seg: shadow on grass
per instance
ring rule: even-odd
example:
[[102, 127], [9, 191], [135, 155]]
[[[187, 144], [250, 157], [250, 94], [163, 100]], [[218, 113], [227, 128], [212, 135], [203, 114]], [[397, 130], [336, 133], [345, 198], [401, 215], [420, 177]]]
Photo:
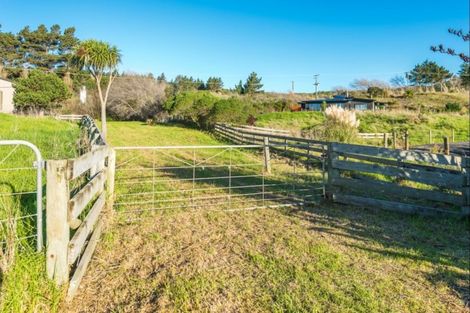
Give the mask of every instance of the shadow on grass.
[[413, 216], [379, 210], [371, 210], [355, 207], [325, 203], [323, 206], [312, 207], [307, 210], [294, 210], [286, 211], [286, 214], [291, 215], [308, 220], [311, 224], [311, 230], [321, 233], [326, 233], [340, 237], [339, 243], [346, 247], [359, 250], [367, 254], [385, 259], [417, 263], [423, 262], [431, 264], [431, 271], [423, 271], [423, 276], [434, 285], [444, 284], [457, 294], [467, 307], [470, 305], [470, 224], [468, 220], [449, 218], [441, 218]]

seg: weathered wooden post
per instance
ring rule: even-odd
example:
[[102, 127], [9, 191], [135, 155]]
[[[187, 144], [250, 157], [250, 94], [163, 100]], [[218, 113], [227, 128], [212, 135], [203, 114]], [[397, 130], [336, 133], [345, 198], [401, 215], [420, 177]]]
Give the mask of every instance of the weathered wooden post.
[[450, 148], [449, 137], [445, 137], [443, 138], [444, 140], [444, 152], [446, 155], [450, 155]]
[[384, 133], [383, 137], [384, 145], [385, 148], [388, 148], [388, 133]]
[[395, 129], [392, 132], [392, 140], [393, 148], [396, 149], [397, 147], [396, 143], [397, 141], [397, 135]]
[[339, 170], [334, 168], [335, 162], [338, 158], [338, 154], [334, 151], [334, 147], [335, 143], [329, 143], [327, 147], [327, 160], [326, 164], [327, 168], [327, 187], [326, 198], [333, 200], [334, 196], [333, 180], [340, 177], [340, 173]]
[[470, 215], [470, 157], [464, 157], [462, 160], [462, 172], [464, 176], [463, 188], [462, 191], [463, 201], [463, 205], [461, 209], [461, 213], [465, 216], [466, 216]]
[[47, 276], [59, 285], [67, 283], [69, 278], [68, 254], [68, 247], [70, 236], [70, 230], [68, 222], [68, 212], [69, 188], [67, 179], [68, 171], [68, 162], [65, 160], [52, 160], [47, 162], [46, 207], [47, 248], [46, 261]]
[[110, 148], [109, 149], [108, 153], [107, 166], [107, 173], [106, 171], [107, 177], [107, 192], [108, 208], [112, 211], [113, 206], [115, 197], [114, 196], [114, 191], [115, 173], [116, 157], [116, 153], [114, 149]]
[[409, 142], [409, 134], [408, 130], [406, 131], [405, 132], [405, 138], [404, 136], [405, 142], [405, 150], [409, 150], [410, 147]]
[[264, 147], [263, 149], [264, 153], [264, 169], [266, 173], [271, 173], [270, 155], [269, 144], [269, 138], [267, 137], [263, 137]]
[[432, 134], [432, 130], [430, 128], [429, 133], [429, 144], [432, 144], [433, 142]]

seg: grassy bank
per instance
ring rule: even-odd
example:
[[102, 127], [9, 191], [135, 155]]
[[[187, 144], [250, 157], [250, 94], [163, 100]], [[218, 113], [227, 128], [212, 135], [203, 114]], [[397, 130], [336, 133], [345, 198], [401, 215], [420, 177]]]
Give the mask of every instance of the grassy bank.
[[[441, 143], [444, 136], [451, 136], [453, 128], [455, 136], [455, 141], [467, 141], [469, 137], [468, 114], [450, 113], [433, 113], [419, 114], [413, 111], [391, 111], [361, 112], [357, 114], [360, 121], [359, 132], [370, 133], [375, 133], [392, 132], [394, 129], [400, 132], [409, 131], [411, 145], [429, 144], [429, 131], [432, 130], [433, 142]], [[320, 125], [324, 120], [323, 112], [278, 112], [261, 115], [256, 122], [256, 126], [275, 128], [288, 130], [295, 134], [299, 134], [304, 130]]]
[[[325, 204], [294, 210], [261, 209], [252, 211], [216, 212], [201, 207], [190, 211], [170, 210], [130, 221], [118, 217], [104, 235], [77, 297], [68, 308], [71, 312], [141, 311], [146, 312], [162, 311], [169, 312], [209, 311], [218, 312], [460, 312], [466, 312], [470, 297], [467, 282], [469, 278], [468, 223], [463, 221], [425, 218]], [[168, 126], [152, 126], [131, 122], [112, 122], [109, 126], [109, 139], [112, 145], [169, 145], [218, 144], [222, 143], [208, 134], [176, 125]]]
[[[2, 246], [2, 267], [4, 271], [0, 276], [0, 312], [35, 312], [58, 311], [58, 305], [61, 299], [61, 292], [46, 278], [45, 269], [45, 256], [41, 253], [35, 253], [35, 238], [24, 238], [35, 234], [35, 217], [20, 220], [16, 223], [10, 223], [2, 222], [0, 226], [0, 241], [6, 241]], [[0, 148], [0, 208], [0, 220], [16, 217], [26, 216], [35, 213], [35, 199], [36, 195], [28, 192], [35, 191], [35, 171], [32, 166], [34, 155], [29, 148], [8, 146]], [[26, 140], [38, 146], [44, 159], [63, 158], [68, 158], [76, 155], [77, 140], [79, 136], [79, 129], [77, 125], [48, 118], [22, 117], [0, 114], [0, 139], [9, 139]], [[5, 195], [13, 192], [18, 194], [15, 196]], [[12, 172], [11, 168], [24, 168]], [[21, 238], [15, 240], [12, 233]]]

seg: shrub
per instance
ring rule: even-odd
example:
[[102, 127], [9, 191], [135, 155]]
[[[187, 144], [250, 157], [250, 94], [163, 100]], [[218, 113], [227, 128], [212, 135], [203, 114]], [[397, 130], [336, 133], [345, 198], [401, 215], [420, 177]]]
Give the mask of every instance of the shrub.
[[110, 117], [119, 120], [145, 120], [152, 117], [162, 110], [162, 105], [165, 95], [165, 83], [159, 82], [152, 77], [148, 76], [130, 75], [117, 77], [110, 90], [108, 105], [108, 110]]
[[405, 92], [404, 97], [407, 98], [413, 98], [415, 94], [414, 90], [412, 89], [406, 89]]
[[34, 109], [37, 110], [50, 110], [59, 107], [61, 103], [68, 99], [71, 95], [68, 90], [64, 82], [54, 73], [46, 73], [40, 70], [32, 70], [27, 77], [18, 79], [15, 83], [15, 89], [14, 102], [17, 109], [22, 110]]
[[212, 126], [218, 122], [227, 123], [244, 124], [248, 123], [253, 117], [253, 112], [254, 110], [252, 106], [236, 98], [233, 97], [228, 99], [222, 99], [216, 102], [213, 107], [209, 115], [208, 126]]
[[332, 106], [325, 109], [325, 114], [326, 120], [319, 129], [315, 131], [317, 136], [321, 136], [321, 139], [329, 141], [346, 142], [352, 142], [357, 136], [359, 124], [359, 121], [356, 117], [356, 113], [336, 106]]
[[459, 103], [454, 102], [452, 103], [447, 103], [445, 106], [445, 111], [448, 112], [460, 112], [462, 108], [462, 105]]

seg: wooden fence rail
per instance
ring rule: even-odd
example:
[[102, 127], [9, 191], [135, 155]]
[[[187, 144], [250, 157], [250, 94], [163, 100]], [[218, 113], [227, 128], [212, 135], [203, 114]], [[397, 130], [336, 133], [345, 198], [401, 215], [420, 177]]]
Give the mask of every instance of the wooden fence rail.
[[[327, 172], [328, 182], [327, 197], [335, 202], [373, 208], [377, 208], [415, 214], [433, 215], [465, 216], [470, 214], [470, 159], [452, 155], [435, 154], [427, 152], [393, 149], [379, 147], [325, 142], [255, 130], [223, 124], [217, 124], [214, 131], [223, 138], [242, 144], [261, 144], [266, 142], [266, 138], [270, 144], [294, 144], [295, 148], [289, 149], [276, 146], [269, 146], [275, 152], [283, 152], [286, 157], [302, 157], [308, 160], [323, 160], [323, 171]], [[386, 140], [389, 134], [382, 134]]]
[[[96, 147], [91, 151], [75, 159], [65, 160], [47, 160], [47, 219], [46, 223], [47, 229], [47, 270], [48, 276], [60, 285], [69, 283], [68, 294], [69, 298], [73, 297], [85, 272], [100, 235], [103, 226], [102, 213], [106, 203], [112, 206], [112, 198], [114, 183], [115, 153], [110, 147], [104, 145]], [[70, 190], [70, 182], [81, 179], [80, 189], [74, 191]]]

